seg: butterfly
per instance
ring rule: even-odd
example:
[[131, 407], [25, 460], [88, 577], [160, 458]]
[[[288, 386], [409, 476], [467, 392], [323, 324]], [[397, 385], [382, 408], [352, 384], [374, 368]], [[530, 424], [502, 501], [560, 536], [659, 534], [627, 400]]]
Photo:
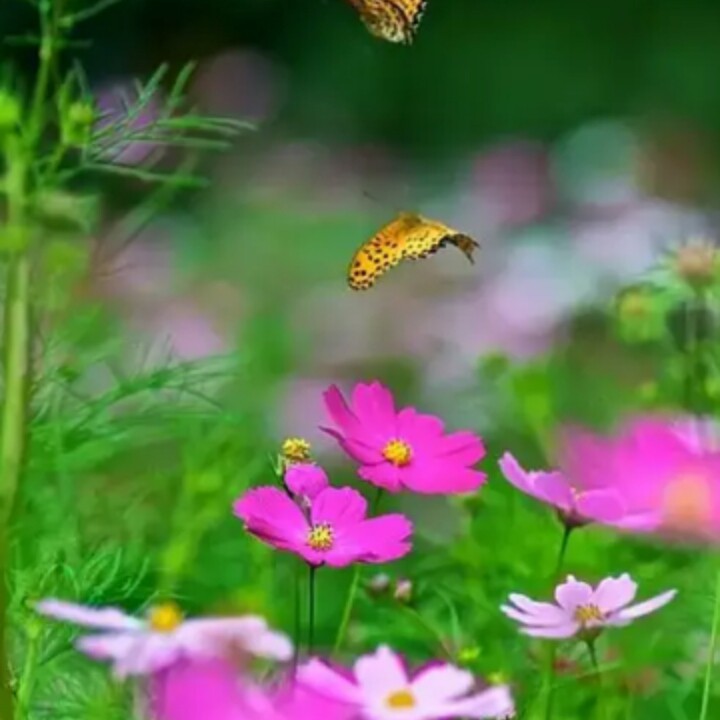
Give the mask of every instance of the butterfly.
[[347, 274], [348, 285], [354, 290], [363, 290], [371, 288], [380, 276], [406, 259], [416, 260], [427, 257], [449, 244], [454, 245], [463, 252], [470, 262], [474, 263], [473, 252], [480, 246], [475, 240], [437, 221], [431, 220], [414, 213], [403, 213], [382, 228], [375, 236], [366, 242], [357, 250], [350, 263]]
[[410, 44], [414, 38], [427, 5], [427, 0], [348, 0], [358, 11], [363, 21], [372, 35], [394, 43]]

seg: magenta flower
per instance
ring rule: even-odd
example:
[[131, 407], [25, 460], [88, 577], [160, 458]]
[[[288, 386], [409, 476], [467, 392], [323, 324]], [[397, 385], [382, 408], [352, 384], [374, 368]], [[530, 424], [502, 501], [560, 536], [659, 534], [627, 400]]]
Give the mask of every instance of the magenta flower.
[[350, 488], [326, 488], [315, 496], [306, 515], [294, 501], [279, 489], [272, 487], [260, 487], [249, 491], [234, 503], [234, 514], [243, 520], [247, 530], [265, 542], [279, 549], [295, 553], [312, 566], [329, 565], [335, 567], [343, 567], [356, 562], [381, 563], [397, 559], [407, 554], [411, 548], [409, 537], [412, 532], [412, 525], [406, 517], [400, 514], [389, 514], [367, 520], [367, 503], [360, 493]]
[[622, 525], [628, 529], [641, 532], [658, 531], [677, 538], [720, 542], [720, 458], [716, 433], [711, 433], [706, 422], [696, 420], [692, 431], [693, 421], [685, 419], [678, 421], [657, 417], [640, 417], [627, 422], [614, 437], [606, 437], [575, 428], [567, 431], [560, 448], [561, 468], [574, 484], [587, 490], [613, 490], [623, 503], [628, 517]]
[[572, 576], [568, 576], [566, 582], [557, 587], [555, 593], [556, 604], [535, 601], [523, 595], [513, 593], [509, 597], [510, 604], [501, 606], [502, 613], [521, 624], [523, 634], [537, 637], [560, 639], [575, 636], [593, 637], [605, 627], [623, 626], [664, 606], [674, 598], [677, 590], [670, 590], [643, 602], [631, 606], [637, 592], [637, 585], [627, 573], [617, 578], [607, 577], [594, 589], [587, 583], [578, 581]]
[[105, 631], [79, 638], [76, 644], [79, 650], [92, 658], [112, 661], [117, 678], [154, 673], [183, 659], [206, 659], [219, 658], [236, 652], [279, 660], [288, 660], [292, 654], [292, 644], [286, 636], [270, 629], [263, 618], [254, 616], [184, 620], [180, 611], [172, 602], [152, 607], [145, 619], [139, 619], [114, 608], [97, 609], [54, 599], [47, 599], [38, 603], [36, 609], [40, 613], [51, 618]]
[[507, 480], [515, 487], [530, 496], [556, 508], [565, 524], [574, 527], [590, 522], [598, 522], [622, 527], [627, 520], [622, 503], [614, 489], [579, 490], [570, 483], [566, 476], [557, 471], [527, 471], [521, 467], [513, 455], [507, 452], [499, 459], [499, 466]]
[[300, 498], [306, 503], [313, 500], [320, 492], [329, 486], [329, 479], [324, 469], [318, 465], [311, 462], [298, 462], [288, 464], [285, 470], [284, 477], [284, 483], [287, 488], [295, 497]]
[[410, 676], [401, 658], [388, 647], [382, 645], [375, 653], [360, 657], [355, 663], [351, 675], [335, 669], [315, 658], [298, 669], [297, 682], [323, 695], [356, 708], [359, 715], [367, 720], [430, 720], [459, 717], [478, 718], [505, 718], [513, 715], [514, 709], [510, 691], [506, 686], [498, 686], [476, 693], [472, 692], [475, 682], [471, 673], [448, 664], [433, 664]]
[[470, 492], [476, 490], [486, 481], [486, 475], [471, 468], [486, 454], [481, 439], [467, 430], [445, 435], [443, 422], [437, 417], [421, 414], [411, 407], [396, 411], [393, 397], [389, 390], [378, 382], [355, 385], [350, 405], [346, 402], [338, 388], [333, 385], [324, 394], [326, 408], [338, 429], [324, 428], [348, 454], [360, 463], [359, 476], [378, 487], [395, 493], [405, 488], [423, 494]]

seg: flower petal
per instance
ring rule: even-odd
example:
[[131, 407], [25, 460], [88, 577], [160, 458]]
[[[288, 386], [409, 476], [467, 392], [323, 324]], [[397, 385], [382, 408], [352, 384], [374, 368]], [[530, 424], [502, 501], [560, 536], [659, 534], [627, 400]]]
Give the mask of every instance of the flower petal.
[[578, 606], [591, 603], [593, 599], [593, 592], [592, 587], [588, 584], [583, 582], [579, 582], [572, 576], [568, 576], [567, 581], [556, 588], [555, 597], [560, 607], [572, 613], [576, 610]]
[[292, 463], [286, 470], [284, 476], [284, 482], [287, 487], [294, 495], [299, 496], [306, 497], [312, 500], [320, 492], [324, 489], [329, 486], [329, 479], [325, 470], [316, 463]]
[[525, 471], [513, 455], [506, 451], [501, 457], [498, 462], [501, 471], [507, 480], [518, 489], [527, 494], [534, 496], [534, 490], [530, 480], [529, 473]]
[[625, 515], [625, 509], [623, 504], [615, 491], [609, 490], [594, 490], [580, 493], [576, 499], [576, 510], [579, 515], [587, 520], [591, 520], [602, 523], [615, 523], [622, 520]]
[[485, 473], [467, 468], [460, 465], [443, 463], [435, 459], [421, 464], [407, 466], [402, 474], [402, 482], [408, 489], [421, 494], [449, 494], [475, 492], [486, 482], [487, 478]]
[[483, 691], [477, 694], [451, 704], [451, 715], [457, 717], [482, 718], [509, 718], [514, 716], [515, 710], [514, 703], [509, 688], [505, 686], [496, 686]]
[[354, 664], [354, 673], [363, 697], [367, 701], [377, 700], [384, 697], [393, 692], [405, 688], [409, 682], [406, 670], [400, 658], [388, 646], [380, 646], [375, 653], [360, 657]]
[[311, 518], [313, 525], [329, 523], [337, 533], [344, 527], [354, 525], [364, 520], [367, 513], [367, 502], [360, 492], [348, 487], [340, 488], [328, 487], [319, 493], [312, 502], [311, 509]]
[[550, 638], [561, 639], [571, 637], [577, 633], [580, 628], [580, 623], [570, 621], [565, 624], [551, 627], [524, 627], [520, 629], [522, 633], [529, 636], [541, 638]]
[[475, 680], [471, 672], [447, 664], [433, 666], [420, 672], [411, 682], [411, 691], [421, 705], [427, 704], [432, 705], [457, 698], [468, 692], [473, 686]]
[[399, 492], [402, 488], [402, 478], [403, 474], [400, 468], [384, 461], [377, 464], [361, 466], [358, 470], [358, 475], [363, 479], [378, 487], [391, 492]]
[[296, 680], [299, 684], [331, 699], [353, 704], [361, 702], [361, 693], [358, 686], [323, 662], [317, 659], [312, 659], [297, 669]]
[[350, 408], [340, 390], [336, 385], [331, 385], [323, 394], [326, 409], [331, 418], [344, 434], [355, 435], [362, 435], [362, 427], [355, 414]]
[[74, 623], [86, 627], [100, 628], [110, 630], [131, 630], [141, 628], [144, 623], [140, 620], [131, 616], [116, 608], [92, 608], [77, 604], [51, 598], [38, 602], [35, 607], [40, 614], [56, 619]]
[[595, 591], [594, 598], [594, 602], [603, 613], [608, 614], [613, 612], [629, 604], [635, 597], [638, 586], [627, 573], [617, 578], [607, 578], [600, 582]]
[[341, 567], [355, 562], [378, 563], [389, 562], [404, 556], [410, 552], [411, 546], [409, 539], [413, 529], [412, 523], [402, 514], [389, 514], [367, 520], [349, 527], [337, 528], [334, 547], [327, 552], [325, 562], [330, 566]]
[[673, 589], [650, 599], [629, 607], [622, 609], [616, 613], [616, 617], [622, 620], [629, 621], [651, 613], [669, 603], [677, 595], [677, 590]]
[[352, 390], [352, 407], [355, 415], [362, 424], [365, 433], [371, 433], [378, 438], [385, 438], [396, 435], [398, 431], [396, 410], [392, 394], [389, 389], [377, 381], [367, 383], [358, 383]]
[[308, 524], [300, 509], [284, 492], [274, 487], [260, 487], [249, 491], [234, 503], [234, 513], [243, 520], [248, 531], [275, 547], [296, 552], [304, 545], [309, 528]]
[[522, 611], [535, 616], [550, 619], [560, 623], [568, 618], [566, 611], [551, 603], [541, 602], [535, 601], [523, 595], [512, 592], [509, 596], [509, 601]]

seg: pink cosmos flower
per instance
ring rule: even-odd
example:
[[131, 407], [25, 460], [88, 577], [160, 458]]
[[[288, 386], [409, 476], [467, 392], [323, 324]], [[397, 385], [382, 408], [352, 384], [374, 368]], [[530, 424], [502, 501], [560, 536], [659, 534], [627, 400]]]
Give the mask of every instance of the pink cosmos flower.
[[575, 428], [567, 430], [560, 447], [561, 468], [576, 486], [589, 490], [612, 489], [618, 494], [633, 522], [625, 522], [625, 528], [641, 532], [658, 531], [677, 538], [720, 542], [720, 451], [717, 444], [717, 432], [710, 432], [707, 421], [675, 420], [659, 417], [640, 417], [628, 421], [614, 437], [606, 437]]
[[286, 469], [284, 475], [284, 484], [292, 494], [306, 502], [312, 501], [320, 492], [329, 486], [329, 479], [324, 469], [315, 463], [309, 462], [298, 462], [289, 464]]
[[499, 459], [499, 465], [506, 478], [512, 485], [528, 495], [558, 509], [560, 516], [566, 525], [575, 527], [590, 522], [598, 522], [606, 524], [622, 526], [626, 519], [623, 505], [614, 489], [577, 490], [563, 474], [557, 471], [527, 471], [523, 469], [512, 454], [507, 452]]
[[348, 707], [303, 688], [284, 686], [271, 691], [256, 685], [246, 677], [241, 677], [233, 665], [225, 661], [182, 661], [154, 675], [151, 679], [149, 697], [153, 720], [263, 720], [316, 720], [321, 717], [325, 720], [351, 720]]
[[483, 444], [479, 437], [468, 431], [445, 434], [443, 422], [437, 417], [421, 414], [411, 407], [396, 411], [392, 393], [378, 382], [355, 385], [349, 405], [334, 384], [324, 394], [326, 407], [338, 429], [326, 429], [349, 455], [360, 463], [359, 476], [377, 486], [394, 493], [404, 488], [423, 494], [469, 492], [477, 490], [486, 480], [486, 475], [471, 468], [485, 455]]
[[312, 499], [307, 516], [291, 498], [276, 487], [261, 487], [250, 490], [234, 503], [234, 514], [243, 520], [247, 530], [265, 542], [279, 549], [295, 553], [315, 567], [325, 564], [335, 567], [343, 567], [356, 562], [381, 563], [397, 559], [407, 554], [411, 548], [409, 540], [413, 526], [406, 517], [400, 514], [389, 514], [367, 520], [367, 502], [360, 493], [350, 488], [325, 488]]
[[617, 578], [607, 577], [594, 589], [587, 583], [578, 581], [570, 574], [565, 582], [557, 587], [555, 593], [556, 604], [535, 601], [523, 595], [513, 593], [509, 597], [510, 604], [501, 606], [502, 613], [521, 624], [523, 633], [529, 636], [559, 639], [572, 637], [576, 635], [592, 637], [606, 627], [629, 625], [635, 619], [653, 612], [670, 602], [676, 595], [677, 590], [670, 590], [650, 599], [631, 606], [637, 592], [637, 585], [627, 573]]
[[514, 707], [508, 686], [498, 686], [472, 694], [475, 682], [471, 673], [448, 664], [435, 664], [420, 670], [413, 675], [409, 674], [401, 658], [389, 647], [381, 646], [375, 653], [361, 657], [355, 662], [351, 676], [334, 668], [315, 658], [298, 669], [297, 682], [333, 699], [354, 706], [366, 720], [429, 720], [459, 717], [482, 718], [505, 718], [513, 715]]
[[43, 615], [105, 632], [82, 637], [76, 642], [79, 650], [94, 659], [109, 660], [113, 663], [115, 675], [120, 678], [157, 672], [185, 658], [211, 659], [238, 652], [283, 661], [292, 656], [292, 644], [285, 635], [271, 630], [263, 618], [254, 616], [184, 620], [180, 611], [172, 602], [152, 607], [145, 619], [139, 619], [114, 608], [97, 609], [54, 599], [46, 599], [37, 604], [36, 609]]

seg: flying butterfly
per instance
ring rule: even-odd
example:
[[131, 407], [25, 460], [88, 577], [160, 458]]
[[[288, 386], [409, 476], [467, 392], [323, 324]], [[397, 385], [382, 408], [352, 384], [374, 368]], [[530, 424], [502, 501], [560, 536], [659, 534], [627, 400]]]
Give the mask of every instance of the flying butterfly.
[[418, 29], [427, 4], [427, 0], [348, 0], [356, 8], [370, 33], [379, 38], [395, 43], [409, 44], [413, 41]]
[[406, 259], [415, 260], [425, 258], [448, 245], [453, 245], [463, 252], [470, 262], [474, 264], [473, 253], [480, 245], [468, 236], [457, 231], [440, 222], [428, 219], [413, 213], [403, 213], [386, 225], [372, 238], [363, 244], [355, 253], [348, 268], [347, 278], [350, 288], [354, 290], [363, 290], [371, 288], [380, 276]]

